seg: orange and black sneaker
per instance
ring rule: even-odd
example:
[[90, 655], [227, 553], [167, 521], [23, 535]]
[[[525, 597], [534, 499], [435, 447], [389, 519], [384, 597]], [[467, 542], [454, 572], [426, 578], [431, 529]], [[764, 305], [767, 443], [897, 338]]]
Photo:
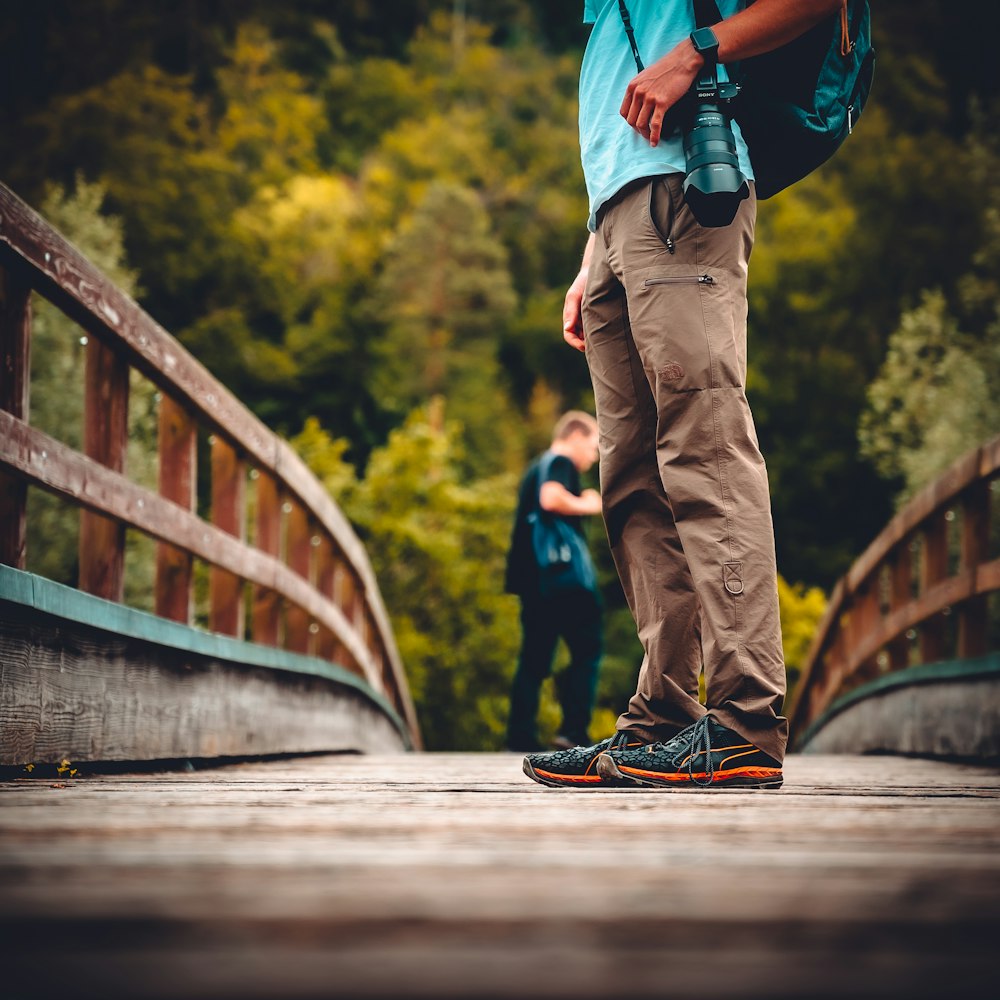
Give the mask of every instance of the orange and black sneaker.
[[634, 783], [626, 778], [604, 777], [596, 771], [596, 761], [601, 754], [615, 749], [641, 748], [647, 744], [632, 733], [623, 731], [594, 745], [580, 746], [553, 752], [527, 754], [524, 758], [523, 770], [526, 775], [535, 781], [548, 786], [585, 788], [591, 787], [628, 786]]
[[632, 748], [613, 747], [601, 752], [596, 763], [597, 773], [609, 783], [633, 782], [642, 785], [680, 789], [725, 788], [779, 788], [783, 781], [781, 764], [737, 733], [706, 715], [669, 741]]

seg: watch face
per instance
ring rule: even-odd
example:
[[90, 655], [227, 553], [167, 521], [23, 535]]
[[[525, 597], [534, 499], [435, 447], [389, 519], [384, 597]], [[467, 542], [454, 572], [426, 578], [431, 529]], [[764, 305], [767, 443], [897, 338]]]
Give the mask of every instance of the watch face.
[[718, 47], [718, 40], [713, 30], [707, 26], [696, 30], [690, 35], [692, 43], [697, 51], [704, 54], [713, 53], [717, 51]]

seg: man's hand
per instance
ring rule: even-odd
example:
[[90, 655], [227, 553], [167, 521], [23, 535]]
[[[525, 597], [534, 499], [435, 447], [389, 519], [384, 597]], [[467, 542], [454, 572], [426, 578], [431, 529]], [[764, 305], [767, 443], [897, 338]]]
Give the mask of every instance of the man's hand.
[[703, 58], [694, 48], [689, 39], [685, 39], [666, 55], [633, 78], [627, 88], [620, 110], [621, 115], [627, 120], [629, 125], [635, 129], [655, 147], [660, 139], [665, 115], [689, 90], [704, 62]]
[[585, 351], [585, 344], [582, 320], [582, 302], [587, 279], [587, 268], [583, 267], [567, 291], [564, 302], [563, 315], [563, 335], [566, 343], [580, 351]]
[[[712, 26], [719, 42], [718, 61], [724, 64], [738, 61], [773, 50], [793, 40], [824, 18], [836, 13], [842, 6], [843, 0], [757, 0], [741, 11]], [[703, 57], [696, 52], [689, 39], [685, 39], [666, 55], [633, 78], [628, 87], [619, 112], [654, 147], [661, 138], [663, 117], [689, 90], [703, 64]]]

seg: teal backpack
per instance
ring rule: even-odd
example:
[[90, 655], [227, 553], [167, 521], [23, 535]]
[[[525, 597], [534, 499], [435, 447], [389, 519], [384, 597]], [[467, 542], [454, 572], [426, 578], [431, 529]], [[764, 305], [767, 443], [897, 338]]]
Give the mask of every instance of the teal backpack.
[[840, 13], [826, 19], [786, 46], [742, 62], [739, 72], [741, 91], [734, 104], [734, 114], [750, 152], [758, 198], [767, 199], [810, 173], [832, 156], [850, 134], [867, 102], [873, 78], [875, 52], [871, 45], [869, 0], [846, 0]]
[[[834, 154], [853, 129], [867, 101], [873, 77], [874, 55], [870, 35], [869, 0], [843, 0], [842, 9], [781, 48], [727, 67], [740, 89], [731, 111], [749, 148], [758, 199], [767, 199], [810, 173]], [[722, 20], [715, 0], [692, 0], [697, 27], [710, 27]], [[625, 0], [619, 0], [619, 10], [639, 71], [642, 66]]]

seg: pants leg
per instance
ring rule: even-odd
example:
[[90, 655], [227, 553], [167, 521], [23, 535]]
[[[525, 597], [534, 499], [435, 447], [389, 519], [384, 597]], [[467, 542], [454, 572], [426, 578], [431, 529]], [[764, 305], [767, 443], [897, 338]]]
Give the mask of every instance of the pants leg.
[[570, 652], [570, 662], [563, 674], [560, 686], [560, 698], [563, 716], [562, 732], [580, 745], [589, 745], [589, 729], [595, 698], [603, 645], [602, 607], [596, 597], [588, 591], [571, 592], [560, 600], [560, 632]]
[[698, 600], [668, 499], [661, 483], [656, 455], [656, 403], [631, 331], [625, 289], [601, 252], [600, 240], [591, 264], [584, 307], [587, 353], [595, 394], [600, 436], [600, 474], [605, 522], [613, 556], [644, 652], [636, 691], [618, 722], [618, 729], [637, 731], [648, 741], [666, 740], [705, 713], [698, 700], [698, 680], [702, 665]]
[[[584, 323], [601, 433], [602, 486], [609, 537], [646, 652], [636, 696], [618, 725], [625, 729], [649, 716], [659, 726], [700, 714], [690, 686], [697, 631], [682, 634], [697, 613], [709, 713], [779, 760], [783, 757], [788, 725], [779, 715], [785, 681], [777, 607], [776, 572], [767, 478], [744, 388], [746, 369], [746, 280], [755, 214], [754, 197], [744, 202], [732, 226], [702, 229], [682, 202], [680, 174], [627, 187], [604, 212], [584, 307]], [[687, 573], [675, 565], [683, 558]]]
[[549, 675], [559, 634], [558, 624], [547, 611], [546, 602], [522, 598], [521, 616], [522, 642], [517, 669], [512, 683], [508, 724], [507, 745], [513, 748], [529, 747], [537, 742], [537, 719], [541, 685]]

